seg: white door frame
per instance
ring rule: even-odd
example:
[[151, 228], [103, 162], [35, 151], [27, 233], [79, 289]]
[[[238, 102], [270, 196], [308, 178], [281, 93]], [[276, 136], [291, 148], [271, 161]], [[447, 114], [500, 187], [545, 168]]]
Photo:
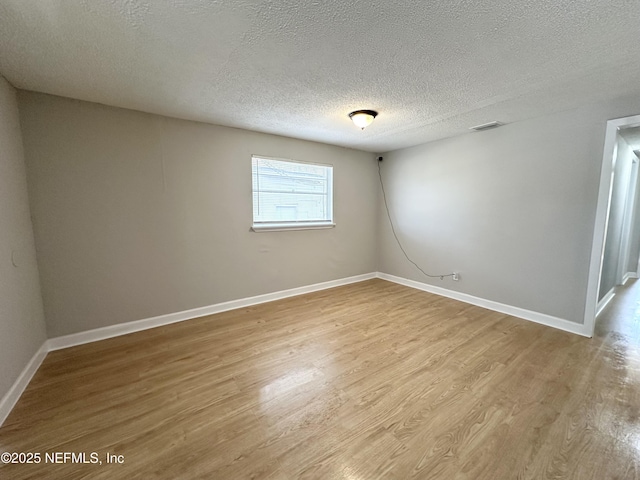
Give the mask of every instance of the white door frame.
[[589, 271], [584, 319], [585, 328], [590, 337], [594, 335], [596, 312], [598, 300], [598, 292], [603, 260], [605, 239], [611, 196], [611, 177], [612, 173], [617, 134], [620, 127], [640, 125], [640, 115], [609, 120], [607, 123], [598, 197]]

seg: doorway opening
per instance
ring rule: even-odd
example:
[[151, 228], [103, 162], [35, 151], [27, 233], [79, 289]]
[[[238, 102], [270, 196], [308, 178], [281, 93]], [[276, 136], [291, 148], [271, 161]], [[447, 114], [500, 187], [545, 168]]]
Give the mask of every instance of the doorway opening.
[[614, 297], [620, 286], [625, 285], [629, 279], [638, 278], [640, 257], [640, 115], [607, 121], [607, 125], [592, 251], [584, 323], [593, 336], [597, 316]]

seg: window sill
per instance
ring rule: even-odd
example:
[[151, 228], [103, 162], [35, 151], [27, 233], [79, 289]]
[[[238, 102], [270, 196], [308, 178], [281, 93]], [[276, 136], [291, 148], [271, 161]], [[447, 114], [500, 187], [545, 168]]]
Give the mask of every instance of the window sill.
[[327, 229], [334, 228], [336, 223], [328, 223], [324, 222], [322, 223], [301, 223], [295, 224], [289, 223], [275, 224], [254, 224], [251, 228], [252, 231], [257, 233], [262, 232], [285, 231], [294, 230], [304, 230]]

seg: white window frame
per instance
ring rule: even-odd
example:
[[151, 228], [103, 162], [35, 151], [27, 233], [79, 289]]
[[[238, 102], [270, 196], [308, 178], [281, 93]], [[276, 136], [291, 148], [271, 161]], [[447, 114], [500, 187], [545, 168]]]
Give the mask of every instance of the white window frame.
[[[290, 230], [303, 230], [326, 229], [335, 227], [333, 205], [334, 201], [333, 182], [333, 165], [282, 158], [255, 154], [251, 155], [252, 169], [252, 186], [251, 190], [252, 196], [252, 225], [251, 230], [255, 232], [289, 231]], [[327, 198], [328, 204], [327, 208], [330, 218], [325, 221], [274, 221], [256, 222], [255, 219], [253, 199], [253, 163], [254, 159], [261, 159], [298, 164], [314, 165], [330, 168], [330, 175], [328, 181], [328, 188], [329, 192]]]

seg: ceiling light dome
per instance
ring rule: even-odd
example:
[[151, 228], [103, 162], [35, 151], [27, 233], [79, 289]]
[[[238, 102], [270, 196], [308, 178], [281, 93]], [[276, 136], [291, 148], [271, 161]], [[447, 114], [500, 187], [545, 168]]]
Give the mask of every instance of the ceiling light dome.
[[376, 111], [370, 110], [359, 110], [352, 112], [348, 115], [352, 120], [356, 126], [364, 130], [364, 128], [371, 124], [378, 114]]

